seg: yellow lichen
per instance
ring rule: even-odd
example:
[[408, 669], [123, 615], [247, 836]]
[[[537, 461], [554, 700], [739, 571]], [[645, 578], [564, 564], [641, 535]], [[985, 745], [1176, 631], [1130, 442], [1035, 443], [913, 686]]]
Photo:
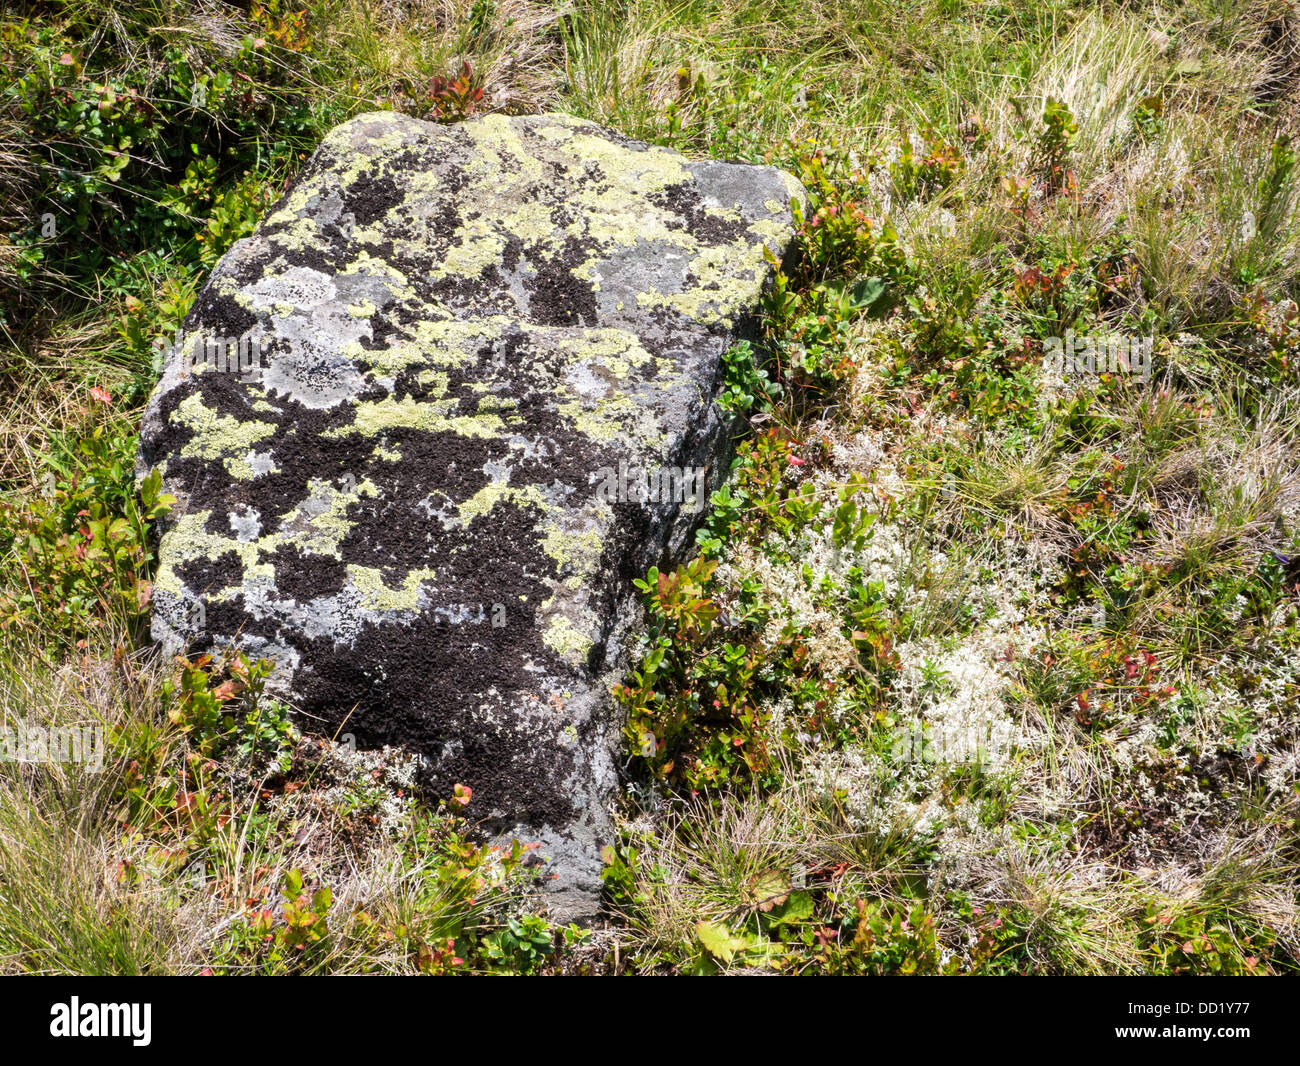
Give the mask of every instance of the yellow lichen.
[[322, 435], [334, 438], [342, 438], [355, 435], [374, 436], [393, 429], [406, 428], [418, 429], [430, 432], [449, 432], [461, 436], [491, 439], [499, 436], [506, 428], [505, 422], [496, 414], [454, 415], [448, 413], [459, 405], [459, 400], [419, 400], [408, 396], [399, 401], [391, 398], [360, 403], [354, 407], [355, 415], [353, 424], [328, 430]]
[[353, 564], [346, 567], [349, 583], [361, 594], [361, 608], [371, 611], [414, 611], [420, 608], [420, 587], [422, 582], [435, 579], [434, 570], [427, 568], [416, 568], [405, 574], [400, 588], [392, 588], [385, 583], [380, 570]]
[[555, 562], [560, 573], [570, 573], [582, 577], [593, 575], [599, 565], [602, 543], [599, 533], [594, 530], [577, 533], [567, 530], [556, 524], [548, 524], [542, 540], [543, 551]]
[[273, 551], [282, 544], [288, 544], [310, 553], [342, 559], [341, 549], [342, 541], [356, 523], [347, 517], [347, 509], [362, 497], [376, 498], [380, 494], [377, 486], [367, 478], [346, 491], [341, 491], [337, 485], [314, 478], [310, 484], [308, 497], [285, 516], [283, 524], [285, 531], [263, 538], [258, 542], [265, 550]]
[[589, 406], [580, 400], [557, 404], [557, 411], [580, 433], [592, 440], [611, 441], [627, 435], [639, 443], [654, 447], [663, 443], [664, 436], [651, 410], [633, 396], [622, 394], [598, 401]]
[[566, 615], [556, 615], [552, 619], [542, 635], [543, 642], [564, 659], [574, 663], [581, 663], [586, 657], [595, 641], [580, 632]]
[[231, 415], [223, 415], [205, 406], [201, 393], [194, 393], [181, 402], [170, 417], [170, 421], [190, 429], [194, 436], [181, 448], [181, 457], [214, 460], [233, 452], [247, 452], [252, 445], [277, 432], [274, 425], [254, 420], [243, 421]]
[[213, 561], [228, 552], [235, 552], [246, 570], [257, 562], [259, 550], [257, 543], [243, 543], [233, 538], [209, 533], [205, 528], [212, 514], [209, 509], [180, 516], [161, 542], [159, 550], [159, 563], [154, 582], [157, 589], [179, 597], [184, 589], [175, 569], [185, 563], [199, 559]]
[[536, 486], [511, 487], [502, 482], [493, 482], [485, 486], [468, 499], [457, 506], [457, 514], [463, 524], [488, 513], [502, 501], [507, 501], [515, 506], [534, 505], [546, 511], [549, 506], [545, 498]]

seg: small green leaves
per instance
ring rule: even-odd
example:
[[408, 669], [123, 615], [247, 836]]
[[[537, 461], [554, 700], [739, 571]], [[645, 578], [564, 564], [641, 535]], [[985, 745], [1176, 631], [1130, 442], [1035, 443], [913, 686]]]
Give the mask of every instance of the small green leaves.
[[715, 921], [702, 921], [696, 924], [696, 937], [702, 947], [715, 959], [725, 964], [731, 962], [737, 953], [746, 947], [746, 940], [732, 935], [725, 925]]

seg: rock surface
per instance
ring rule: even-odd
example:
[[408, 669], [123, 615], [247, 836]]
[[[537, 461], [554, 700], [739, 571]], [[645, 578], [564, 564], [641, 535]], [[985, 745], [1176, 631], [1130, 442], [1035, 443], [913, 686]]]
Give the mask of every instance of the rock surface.
[[169, 649], [236, 646], [277, 661], [275, 684], [319, 731], [354, 733], [360, 745], [403, 744], [423, 754], [426, 785], [446, 797], [457, 782], [472, 787], [471, 819], [542, 845], [559, 914], [583, 918], [596, 908], [620, 724], [611, 696], [635, 622], [632, 579], [683, 551], [697, 516], [690, 500], [631, 501], [612, 470], [682, 470], [707, 469], [707, 493], [724, 473], [728, 435], [714, 401], [725, 348], [745, 331], [769, 270], [762, 247], [781, 255], [793, 236], [789, 198], [803, 194], [795, 180], [772, 168], [687, 160], [566, 116], [486, 117], [447, 127], [376, 112], [334, 129], [284, 199], [219, 262], [167, 358], [142, 429], [140, 472], [157, 465], [179, 503], [161, 525], [153, 636]]

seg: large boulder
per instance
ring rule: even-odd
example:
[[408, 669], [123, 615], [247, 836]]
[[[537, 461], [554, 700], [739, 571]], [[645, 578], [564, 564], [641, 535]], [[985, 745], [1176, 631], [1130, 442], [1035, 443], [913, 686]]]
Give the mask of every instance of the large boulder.
[[632, 578], [683, 553], [706, 497], [724, 474], [728, 433], [715, 402], [724, 350], [747, 331], [769, 270], [763, 247], [780, 256], [792, 238], [791, 198], [803, 192], [791, 177], [768, 167], [692, 161], [563, 115], [481, 118], [450, 126], [373, 112], [334, 129], [279, 204], [220, 260], [166, 359], [142, 427], [140, 472], [158, 466], [178, 504], [161, 525], [153, 636], [169, 649], [234, 646], [277, 661], [275, 683], [317, 730], [353, 733], [361, 745], [402, 744], [422, 754], [426, 785], [444, 797], [459, 783], [473, 789], [471, 812], [488, 830], [541, 843], [561, 915], [592, 914], [599, 894], [600, 847], [608, 841], [619, 719], [610, 694], [635, 624]]

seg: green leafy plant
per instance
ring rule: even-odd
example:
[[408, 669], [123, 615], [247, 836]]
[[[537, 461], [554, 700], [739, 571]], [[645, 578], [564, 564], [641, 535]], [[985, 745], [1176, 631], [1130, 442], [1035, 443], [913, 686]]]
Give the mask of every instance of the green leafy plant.
[[1079, 126], [1068, 106], [1055, 98], [1048, 98], [1042, 117], [1042, 128], [1038, 136], [1036, 146], [1036, 161], [1045, 186], [1052, 191], [1073, 188], [1076, 182], [1073, 172], [1068, 169], [1068, 158], [1079, 136]]
[[192, 661], [181, 659], [179, 680], [164, 682], [164, 695], [170, 702], [169, 718], [188, 738], [199, 753], [210, 758], [233, 752], [246, 761], [264, 757], [285, 770], [295, 736], [285, 706], [264, 696], [265, 683], [275, 665], [269, 660], [250, 661], [243, 652], [234, 652], [215, 665], [211, 655], [202, 655]]
[[149, 525], [170, 508], [176, 498], [161, 492], [161, 475], [155, 471], [141, 481], [138, 498], [133, 490], [133, 441], [106, 433], [101, 426], [77, 444], [65, 462], [48, 471], [39, 494], [18, 502], [0, 502], [0, 550], [9, 560], [16, 580], [0, 593], [0, 627], [26, 629], [40, 627], [43, 632], [71, 641], [112, 620], [133, 628], [140, 625], [151, 597], [150, 575], [153, 558], [149, 543]]

